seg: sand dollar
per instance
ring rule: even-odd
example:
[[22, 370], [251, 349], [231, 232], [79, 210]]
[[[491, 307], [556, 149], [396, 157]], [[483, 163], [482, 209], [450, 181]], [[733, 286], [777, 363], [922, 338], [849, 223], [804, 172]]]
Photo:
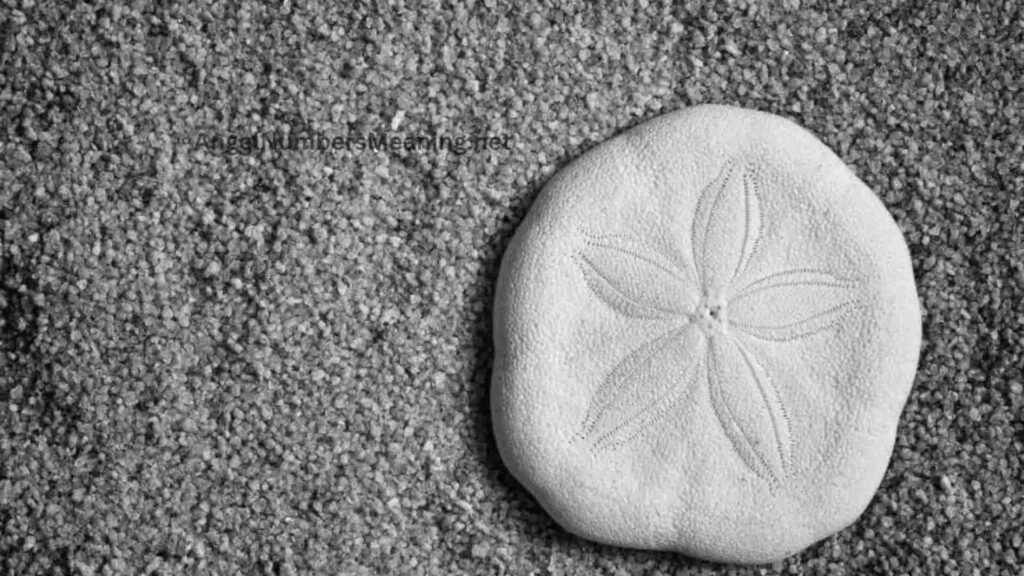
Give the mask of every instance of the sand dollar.
[[768, 562], [793, 554], [851, 524], [866, 507], [882, 478], [892, 451], [899, 417], [915, 375], [920, 343], [920, 314], [909, 254], [899, 230], [879, 199], [823, 143], [792, 122], [766, 113], [721, 106], [700, 106], [658, 117], [594, 148], [556, 175], [544, 188], [514, 237], [502, 263], [495, 306], [495, 361], [491, 404], [497, 441], [504, 462], [560, 525], [583, 538], [620, 546], [672, 550], [711, 560], [748, 563]]

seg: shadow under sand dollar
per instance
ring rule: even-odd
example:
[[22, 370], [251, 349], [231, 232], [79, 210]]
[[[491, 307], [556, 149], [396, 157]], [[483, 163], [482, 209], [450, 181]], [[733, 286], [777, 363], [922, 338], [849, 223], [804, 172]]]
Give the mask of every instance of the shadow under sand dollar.
[[504, 216], [498, 227], [497, 234], [490, 240], [484, 265], [479, 269], [476, 285], [478, 301], [485, 303], [484, 308], [475, 315], [473, 328], [476, 363], [473, 374], [473, 386], [481, 392], [471, 413], [475, 415], [474, 424], [474, 436], [480, 440], [470, 446], [489, 473], [486, 477], [490, 489], [501, 496], [502, 501], [510, 502], [513, 507], [509, 512], [509, 519], [515, 519], [517, 533], [532, 533], [535, 538], [544, 539], [566, 535], [548, 516], [525, 488], [521, 486], [509, 472], [502, 461], [498, 451], [493, 429], [490, 405], [491, 394], [490, 385], [493, 367], [493, 311], [495, 290], [502, 257], [509, 244], [518, 225], [524, 217], [537, 192], [535, 191], [527, 198], [518, 201]]

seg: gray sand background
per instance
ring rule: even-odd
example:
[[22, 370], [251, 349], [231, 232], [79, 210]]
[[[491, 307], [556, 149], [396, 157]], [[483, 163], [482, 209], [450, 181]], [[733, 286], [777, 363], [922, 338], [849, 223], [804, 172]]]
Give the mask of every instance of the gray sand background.
[[[342, 2], [87, 3], [8, 0], [0, 12], [0, 575], [25, 575], [750, 574], [1020, 574], [1024, 563], [1024, 343], [1024, 93], [1024, 5], [1020, 2], [644, 2], [628, 7], [522, 3]], [[696, 103], [734, 104], [781, 114], [817, 133], [883, 199], [909, 242], [924, 312], [925, 345], [889, 472], [867, 512], [849, 529], [774, 567], [711, 566], [669, 553], [622, 550], [581, 541], [558, 528], [505, 470], [496, 454], [488, 410], [492, 295], [501, 253], [546, 178], [582, 152], [648, 117]], [[353, 138], [387, 131], [391, 135], [497, 136], [502, 144], [488, 150], [268, 150], [233, 153], [196, 142], [286, 129]]]

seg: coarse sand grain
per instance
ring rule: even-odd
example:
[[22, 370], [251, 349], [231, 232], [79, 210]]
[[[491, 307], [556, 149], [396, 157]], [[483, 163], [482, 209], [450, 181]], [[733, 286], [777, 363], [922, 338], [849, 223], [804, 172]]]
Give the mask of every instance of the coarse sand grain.
[[[750, 574], [1018, 574], [1024, 559], [1024, 354], [1024, 108], [1024, 2], [973, 2], [642, 2], [615, 7], [579, 2], [211, 3], [8, 0], [0, 11], [0, 553], [0, 575], [33, 575]], [[588, 543], [561, 530], [506, 470], [497, 455], [488, 407], [493, 289], [503, 248], [548, 177], [596, 144], [661, 113], [701, 103], [731, 104], [786, 116], [819, 136], [878, 195], [907, 238], [924, 315], [920, 369], [900, 422], [892, 463], [865, 514], [850, 528], [785, 561], [757, 569], [703, 564], [674, 553], [641, 552]]]

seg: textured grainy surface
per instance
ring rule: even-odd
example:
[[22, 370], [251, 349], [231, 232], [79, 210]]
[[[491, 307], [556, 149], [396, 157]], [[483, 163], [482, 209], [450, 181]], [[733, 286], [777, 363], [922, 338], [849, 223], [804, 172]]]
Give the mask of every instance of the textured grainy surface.
[[[756, 9], [743, 2], [601, 9], [574, 4], [504, 8], [488, 0], [468, 10], [430, 2], [398, 8], [295, 2], [271, 10], [250, 1], [203, 7], [108, 3], [64, 9], [48, 1], [6, 0], [0, 12], [0, 570], [3, 574], [712, 574], [1015, 573], [1024, 556], [1022, 336], [1024, 332], [1023, 8], [1020, 2], [787, 2]], [[921, 368], [902, 422], [892, 465], [873, 504], [855, 526], [795, 557], [763, 571], [695, 564], [677, 555], [606, 548], [566, 536], [505, 472], [495, 453], [487, 406], [491, 300], [499, 255], [541, 184], [570, 157], [657, 113], [701, 102], [729, 103], [784, 114], [815, 132], [878, 193], [903, 230], [911, 249], [925, 316]], [[426, 151], [271, 151], [245, 156], [193, 148], [196, 134], [243, 134], [302, 126], [348, 136], [395, 126], [395, 134], [509, 134], [510, 149], [460, 155]]]
[[663, 115], [594, 148], [548, 181], [505, 250], [494, 297], [491, 414], [498, 451], [510, 472], [563, 528], [583, 538], [617, 546], [673, 551], [722, 563], [765, 564], [787, 558], [850, 526], [871, 502], [890, 461], [902, 410], [915, 377], [921, 345], [921, 317], [909, 251], [896, 224], [874, 194], [811, 134], [779, 116], [722, 105], [702, 105]]

